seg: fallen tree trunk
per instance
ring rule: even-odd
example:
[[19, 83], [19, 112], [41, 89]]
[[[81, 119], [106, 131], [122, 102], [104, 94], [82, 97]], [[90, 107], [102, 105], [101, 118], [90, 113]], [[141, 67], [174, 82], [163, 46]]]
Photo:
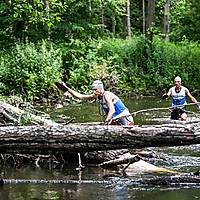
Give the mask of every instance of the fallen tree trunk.
[[40, 116], [32, 114], [32, 113], [18, 108], [2, 101], [0, 101], [0, 113], [2, 113], [4, 117], [15, 124], [20, 125], [18, 124], [23, 124], [23, 121], [28, 121], [29, 124], [33, 124], [48, 125], [56, 125], [57, 123], [50, 119], [45, 118], [44, 116]]
[[[200, 185], [200, 178], [199, 176], [191, 175], [176, 175], [174, 176], [164, 176], [151, 178], [147, 178], [129, 179], [130, 180], [125, 179], [124, 181], [120, 179], [120, 184], [122, 184], [122, 182], [124, 182], [123, 184], [127, 185], [136, 186], [142, 186], [146, 185], [151, 186], [161, 186], [159, 185], [168, 186], [166, 185], [175, 186], [180, 186], [187, 185], [187, 186], [192, 184], [198, 186]], [[110, 179], [108, 180], [84, 180], [58, 179], [53, 180], [39, 179], [0, 179], [0, 185], [7, 184], [117, 184], [118, 181]]]
[[195, 144], [200, 144], [200, 131], [198, 127], [179, 125], [168, 125], [164, 125], [123, 127], [116, 126], [84, 125], [67, 125], [45, 126], [14, 126], [0, 127], [0, 153], [14, 153], [37, 154], [61, 154], [81, 152], [122, 149], [131, 148], [131, 149], [148, 147], [175, 146]]

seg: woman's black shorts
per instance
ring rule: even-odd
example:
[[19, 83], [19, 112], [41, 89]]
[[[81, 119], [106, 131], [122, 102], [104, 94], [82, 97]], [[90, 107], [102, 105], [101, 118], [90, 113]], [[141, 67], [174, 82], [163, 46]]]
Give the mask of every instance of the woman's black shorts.
[[174, 108], [171, 112], [171, 119], [175, 120], [179, 120], [180, 119], [182, 114], [186, 112], [185, 110], [185, 106], [184, 108]]

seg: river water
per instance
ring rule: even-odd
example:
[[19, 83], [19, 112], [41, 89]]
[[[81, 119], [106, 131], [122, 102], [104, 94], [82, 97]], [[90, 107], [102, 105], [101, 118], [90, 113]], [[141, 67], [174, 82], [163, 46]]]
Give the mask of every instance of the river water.
[[[29, 165], [18, 167], [1, 166], [1, 175], [3, 178], [24, 179], [56, 179], [77, 180], [80, 182], [65, 184], [7, 184], [0, 187], [0, 200], [27, 200], [31, 199], [36, 200], [51, 199], [58, 200], [91, 200], [124, 200], [128, 199], [139, 200], [187, 200], [200, 199], [200, 190], [198, 185], [167, 186], [153, 186], [135, 185], [131, 180], [143, 177], [153, 177], [158, 176], [157, 174], [147, 173], [136, 173], [131, 176], [133, 177], [116, 177], [108, 180], [108, 182], [104, 182], [103, 175], [108, 172], [96, 166], [87, 166], [81, 171], [77, 170], [78, 163], [66, 163], [60, 168], [53, 167], [45, 168], [37, 167], [34, 165]], [[199, 170], [200, 162], [200, 145], [190, 145], [192, 146], [178, 147], [148, 148], [145, 150], [153, 151], [160, 156], [165, 158], [164, 161], [155, 163], [155, 165], [173, 169], [178, 171], [191, 173]], [[85, 103], [83, 104], [78, 104], [66, 105], [62, 108], [57, 109], [53, 108], [46, 108], [45, 111], [49, 113], [52, 118], [57, 119], [64, 116], [66, 121], [74, 117], [74, 122], [98, 122], [102, 120], [98, 107], [95, 103]], [[154, 97], [146, 97], [144, 98], [124, 100], [131, 112], [137, 111], [142, 109], [170, 107], [170, 101], [162, 101]], [[153, 124], [169, 122], [169, 116], [170, 114], [168, 110], [144, 112], [134, 117], [136, 124], [140, 125], [145, 124]], [[190, 119], [199, 119], [199, 115], [189, 114]], [[197, 111], [192, 106], [187, 109], [192, 112]], [[89, 181], [100, 181], [95, 183]], [[88, 182], [83, 181], [88, 180]]]

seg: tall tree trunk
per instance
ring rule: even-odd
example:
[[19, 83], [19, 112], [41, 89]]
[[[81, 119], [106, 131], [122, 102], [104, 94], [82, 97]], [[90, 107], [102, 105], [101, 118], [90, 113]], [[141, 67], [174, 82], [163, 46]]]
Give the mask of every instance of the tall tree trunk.
[[142, 0], [142, 5], [143, 19], [143, 34], [145, 34], [146, 30], [146, 19], [145, 15], [146, 17], [145, 12], [145, 0]]
[[126, 32], [127, 28], [127, 21], [126, 8], [125, 9], [125, 13], [124, 11], [125, 14], [123, 16], [123, 24], [122, 37], [123, 38], [125, 39], [127, 34], [127, 30]]
[[170, 0], [166, 0], [164, 7], [164, 23], [163, 32], [165, 41], [169, 41], [169, 33], [170, 29], [169, 24], [170, 8]]
[[[47, 15], [48, 16], [49, 16], [50, 8], [50, 1], [48, 0], [44, 0], [45, 8]], [[47, 34], [48, 36], [47, 37], [49, 41], [50, 39], [50, 28], [51, 27], [47, 26], [47, 30], [48, 30]]]
[[147, 12], [146, 27], [147, 31], [153, 27], [155, 18], [155, 0], [148, 0]]
[[127, 0], [127, 27], [128, 35], [128, 39], [131, 39], [131, 28], [130, 15], [130, 0]]
[[89, 0], [89, 16], [91, 17], [92, 8], [91, 5], [91, 0]]
[[[89, 3], [88, 7], [89, 13], [89, 17], [91, 20], [92, 14], [92, 5], [91, 0], [89, 0], [88, 5]], [[91, 34], [90, 34], [88, 36], [91, 40]]]
[[153, 38], [153, 28], [155, 21], [155, 0], [148, 0], [147, 12], [146, 25], [146, 37], [147, 35], [148, 42], [150, 49], [151, 49]]
[[103, 0], [101, 2], [101, 20], [103, 31], [105, 26], [104, 19], [104, 9]]
[[123, 18], [123, 26], [122, 37], [125, 39], [127, 36], [127, 34], [129, 38], [130, 30], [130, 0], [127, 0], [127, 3], [125, 7]]
[[112, 16], [112, 31], [115, 36], [116, 30], [116, 19], [114, 13]]

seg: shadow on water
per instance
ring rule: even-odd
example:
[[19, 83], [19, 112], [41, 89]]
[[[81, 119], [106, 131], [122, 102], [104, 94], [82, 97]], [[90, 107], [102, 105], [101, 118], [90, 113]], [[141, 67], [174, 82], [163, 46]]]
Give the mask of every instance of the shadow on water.
[[[47, 199], [59, 199], [96, 200], [100, 199], [105, 200], [124, 200], [128, 199], [139, 200], [185, 200], [200, 199], [200, 193], [199, 186], [195, 185], [163, 186], [151, 186], [137, 185], [132, 183], [131, 180], [137, 180], [137, 179], [157, 176], [157, 174], [147, 173], [135, 173], [129, 178], [116, 177], [111, 179], [112, 183], [105, 183], [99, 184], [95, 183], [87, 184], [83, 183], [69, 184], [48, 184], [44, 185], [34, 184], [27, 184], [5, 185], [0, 188], [0, 200], [24, 200], [32, 199], [36, 200]], [[78, 180], [92, 180], [103, 181], [103, 175], [109, 172], [97, 167], [88, 166], [82, 171], [76, 171], [78, 163], [65, 163], [62, 169], [44, 169], [39, 167], [27, 166], [20, 168], [1, 167], [1, 176], [5, 178], [22, 179], [55, 179]], [[200, 162], [200, 145], [190, 145], [192, 146], [178, 147], [147, 148], [147, 150], [156, 152], [161, 157], [165, 158], [154, 163], [155, 165], [177, 170], [181, 172], [193, 172], [199, 170]], [[57, 109], [47, 108], [45, 111], [49, 113], [52, 118], [56, 119], [60, 116], [67, 121], [72, 118], [75, 118], [74, 122], [102, 122], [102, 117], [99, 113], [99, 109], [96, 103], [84, 103], [79, 105], [70, 105]], [[142, 98], [140, 99], [125, 99], [126, 104], [130, 111], [133, 112], [143, 109], [166, 107], [170, 107], [170, 101], [162, 101], [156, 98]], [[166, 110], [164, 111], [147, 112], [139, 114], [134, 117], [136, 124], [155, 124], [164, 123], [169, 120], [170, 111]], [[191, 111], [195, 110], [191, 106]]]

